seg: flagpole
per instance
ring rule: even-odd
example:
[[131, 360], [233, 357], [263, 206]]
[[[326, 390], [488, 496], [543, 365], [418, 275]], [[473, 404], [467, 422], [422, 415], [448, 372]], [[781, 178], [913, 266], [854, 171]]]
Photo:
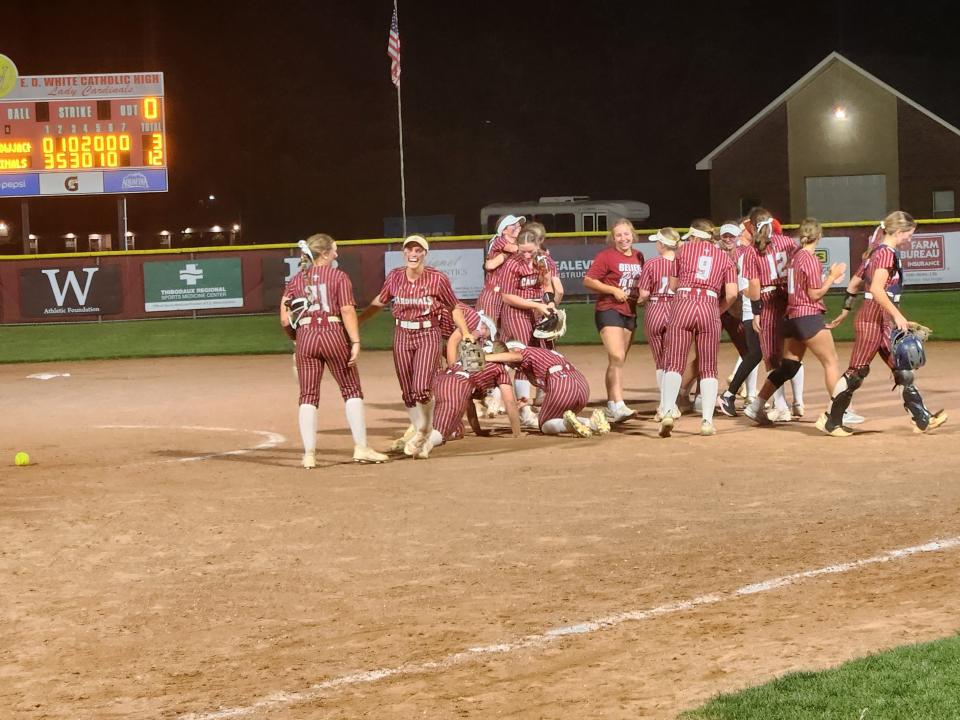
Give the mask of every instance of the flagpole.
[[402, 114], [401, 93], [400, 85], [398, 83], [397, 88], [398, 122], [399, 132], [399, 146], [400, 168], [402, 219], [403, 236], [407, 237], [407, 222], [406, 207], [405, 184], [404, 155]]

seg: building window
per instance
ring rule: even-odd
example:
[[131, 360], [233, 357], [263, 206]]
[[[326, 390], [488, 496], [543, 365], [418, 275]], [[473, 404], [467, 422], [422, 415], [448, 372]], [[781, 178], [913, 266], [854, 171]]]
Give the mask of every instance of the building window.
[[559, 213], [555, 215], [555, 232], [576, 232], [576, 219], [574, 213]]
[[747, 198], [740, 198], [740, 217], [742, 218], [747, 216], [753, 208], [761, 206], [761, 202], [759, 199]]
[[933, 190], [933, 217], [955, 217], [955, 191], [951, 189], [949, 190]]

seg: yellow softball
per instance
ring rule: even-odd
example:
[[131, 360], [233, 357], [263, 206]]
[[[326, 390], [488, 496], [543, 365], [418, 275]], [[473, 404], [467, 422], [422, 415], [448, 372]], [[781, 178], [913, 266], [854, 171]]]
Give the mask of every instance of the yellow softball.
[[14, 460], [15, 466], [27, 466], [30, 462], [30, 458], [28, 453], [20, 451], [16, 453]]

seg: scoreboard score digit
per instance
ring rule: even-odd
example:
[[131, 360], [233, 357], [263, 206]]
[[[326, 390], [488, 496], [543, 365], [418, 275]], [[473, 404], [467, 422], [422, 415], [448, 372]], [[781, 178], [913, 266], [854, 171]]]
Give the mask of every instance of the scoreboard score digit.
[[20, 76], [13, 89], [0, 99], [0, 196], [85, 195], [107, 193], [163, 192], [167, 190], [167, 151], [162, 73], [123, 73], [107, 75]]

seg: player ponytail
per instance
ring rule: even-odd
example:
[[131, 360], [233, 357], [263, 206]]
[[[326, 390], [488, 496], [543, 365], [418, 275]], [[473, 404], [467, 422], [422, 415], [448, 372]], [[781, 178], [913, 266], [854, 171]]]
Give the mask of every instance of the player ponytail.
[[317, 264], [321, 257], [329, 253], [333, 249], [334, 240], [331, 236], [321, 233], [317, 233], [307, 238], [307, 240], [298, 242], [298, 246], [301, 250], [301, 257], [300, 266], [302, 270]]
[[802, 246], [816, 244], [821, 238], [823, 233], [822, 226], [819, 221], [814, 218], [806, 218], [799, 224], [799, 233], [798, 238]]
[[773, 233], [773, 218], [771, 213], [767, 209], [760, 207], [755, 207], [751, 212], [749, 217], [752, 230], [754, 244], [759, 253], [763, 253], [770, 241]]

